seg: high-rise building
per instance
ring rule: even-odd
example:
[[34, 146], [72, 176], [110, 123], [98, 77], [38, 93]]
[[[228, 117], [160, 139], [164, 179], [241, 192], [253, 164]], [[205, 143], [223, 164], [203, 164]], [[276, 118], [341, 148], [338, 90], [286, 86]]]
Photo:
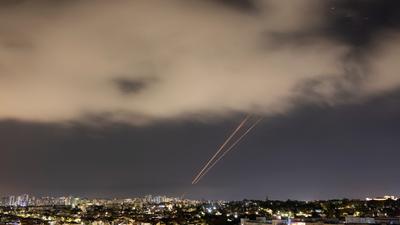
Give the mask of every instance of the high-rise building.
[[15, 206], [15, 197], [16, 196], [13, 195], [9, 196], [9, 200], [8, 205], [11, 206]]

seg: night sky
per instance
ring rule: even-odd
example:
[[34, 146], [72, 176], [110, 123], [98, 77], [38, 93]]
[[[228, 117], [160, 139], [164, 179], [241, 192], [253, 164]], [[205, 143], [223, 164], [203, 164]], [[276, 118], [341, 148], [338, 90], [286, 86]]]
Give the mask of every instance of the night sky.
[[[0, 3], [0, 196], [27, 193], [37, 195], [73, 195], [85, 197], [133, 197], [148, 194], [179, 196], [185, 193], [189, 199], [299, 199], [362, 198], [385, 195], [400, 195], [400, 162], [400, 0], [295, 0], [251, 0], [57, 1], [31, 1], [7, 0]], [[191, 184], [193, 177], [243, 118], [247, 114], [264, 118], [261, 123], [196, 185]]]

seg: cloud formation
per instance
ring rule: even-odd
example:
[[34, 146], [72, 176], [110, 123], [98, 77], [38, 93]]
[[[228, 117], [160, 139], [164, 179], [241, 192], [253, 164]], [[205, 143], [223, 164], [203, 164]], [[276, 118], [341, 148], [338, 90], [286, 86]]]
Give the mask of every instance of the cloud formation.
[[[151, 121], [184, 117], [208, 117], [250, 112], [264, 114], [284, 112], [294, 104], [293, 99], [298, 97], [336, 104], [349, 101], [340, 94], [345, 93], [355, 100], [395, 89], [400, 85], [399, 64], [395, 61], [400, 52], [400, 37], [394, 29], [379, 30], [366, 50], [355, 49], [354, 44], [328, 37], [324, 31], [329, 22], [326, 18], [335, 8], [326, 9], [326, 5], [314, 0], [285, 1], [279, 0], [266, 1], [262, 0], [230, 5], [225, 1], [165, 0], [141, 1], [79, 1], [73, 2], [25, 1], [0, 7], [0, 119], [11, 119], [46, 122], [63, 122], [73, 120], [84, 120], [90, 116], [103, 116], [109, 120], [136, 124]], [[279, 42], [287, 37], [287, 43]]]

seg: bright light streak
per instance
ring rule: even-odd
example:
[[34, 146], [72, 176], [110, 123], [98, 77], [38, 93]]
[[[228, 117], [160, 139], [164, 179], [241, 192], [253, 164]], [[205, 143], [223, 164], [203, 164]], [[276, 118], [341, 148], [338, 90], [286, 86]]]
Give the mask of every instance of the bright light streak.
[[197, 183], [197, 181], [198, 179], [207, 168], [210, 164], [217, 156], [229, 142], [241, 128], [247, 121], [250, 117], [250, 115], [247, 115], [241, 122], [233, 132], [219, 148], [216, 153], [212, 156], [206, 164], [196, 176], [193, 180], [192, 183], [193, 184]]
[[201, 174], [199, 178], [194, 181], [194, 183], [192, 181], [192, 184], [196, 184], [218, 163], [222, 158], [238, 144], [260, 121], [261, 123], [262, 118], [260, 118], [251, 125], [245, 132], [224, 152], [206, 169], [204, 173]]

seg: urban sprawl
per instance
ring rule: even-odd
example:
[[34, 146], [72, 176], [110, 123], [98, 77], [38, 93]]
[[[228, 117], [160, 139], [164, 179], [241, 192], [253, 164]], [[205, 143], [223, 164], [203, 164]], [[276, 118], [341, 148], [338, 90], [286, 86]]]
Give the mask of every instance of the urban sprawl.
[[198, 225], [207, 224], [274, 225], [340, 225], [344, 224], [357, 225], [370, 224], [391, 225], [400, 225], [400, 199], [394, 196], [387, 196], [376, 198], [368, 198], [364, 200], [354, 199], [341, 199], [312, 201], [280, 200], [268, 200], [217, 201], [193, 200], [161, 196], [155, 196], [149, 195], [139, 198], [113, 199], [98, 199], [80, 198], [71, 196], [61, 197], [36, 197], [25, 194], [17, 196], [8, 196], [0, 199], [0, 225], [7, 224], [47, 224], [51, 225], [62, 224], [120, 225], [127, 224], [137, 225], [168, 224], [189, 224]]

